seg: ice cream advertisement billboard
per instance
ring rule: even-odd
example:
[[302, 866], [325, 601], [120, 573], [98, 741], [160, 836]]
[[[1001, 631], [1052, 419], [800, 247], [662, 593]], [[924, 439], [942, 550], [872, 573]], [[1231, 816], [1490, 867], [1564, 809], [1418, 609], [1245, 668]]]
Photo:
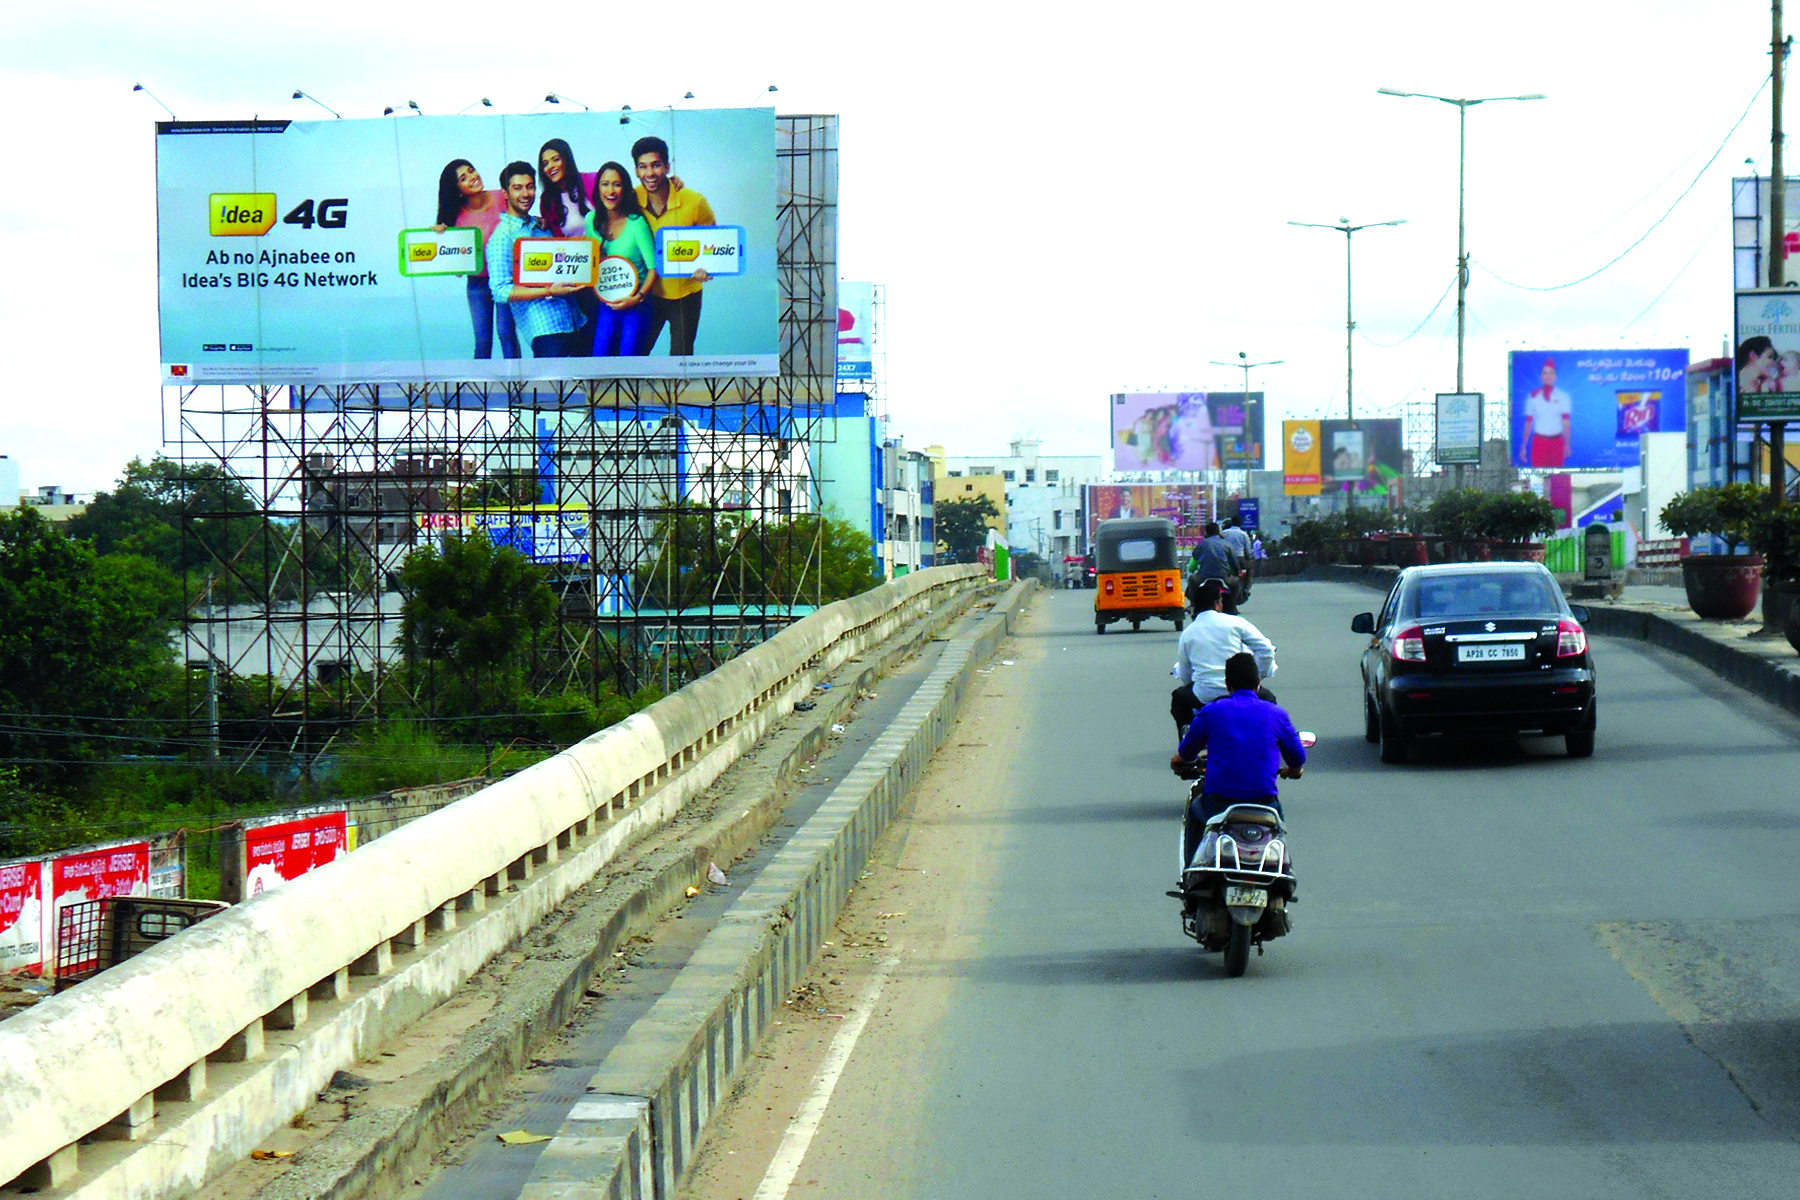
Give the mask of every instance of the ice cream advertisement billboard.
[[166, 384], [237, 384], [521, 381], [721, 375], [770, 376], [778, 372], [775, 119], [771, 108], [617, 114], [596, 112], [369, 120], [161, 122], [157, 134], [159, 284], [162, 378]]

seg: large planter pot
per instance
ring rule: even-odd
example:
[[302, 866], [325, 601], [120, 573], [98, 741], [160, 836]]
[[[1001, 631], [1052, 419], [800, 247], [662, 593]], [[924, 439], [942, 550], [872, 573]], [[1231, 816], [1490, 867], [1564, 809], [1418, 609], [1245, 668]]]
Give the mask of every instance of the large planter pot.
[[1363, 567], [1371, 567], [1376, 565], [1381, 559], [1382, 546], [1372, 538], [1361, 538], [1354, 543], [1355, 563]]
[[1782, 631], [1796, 650], [1800, 650], [1800, 580], [1781, 580], [1765, 579], [1762, 583], [1761, 600], [1765, 627]]
[[1494, 558], [1499, 561], [1544, 563], [1546, 556], [1546, 546], [1542, 543], [1500, 542], [1494, 548]]
[[1388, 543], [1389, 559], [1390, 564], [1399, 567], [1425, 564], [1429, 562], [1427, 543], [1423, 538], [1409, 535], [1399, 535], [1391, 538]]
[[1683, 580], [1690, 608], [1702, 619], [1741, 620], [1755, 608], [1761, 586], [1762, 558], [1756, 555], [1692, 555], [1682, 560]]

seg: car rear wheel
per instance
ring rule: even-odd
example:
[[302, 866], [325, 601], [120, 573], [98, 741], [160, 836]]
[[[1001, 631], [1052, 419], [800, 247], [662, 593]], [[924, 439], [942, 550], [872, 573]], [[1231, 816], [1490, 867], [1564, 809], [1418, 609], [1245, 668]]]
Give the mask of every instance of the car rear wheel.
[[1374, 701], [1365, 693], [1365, 740], [1372, 744], [1380, 742], [1380, 718]]
[[1597, 705], [1595, 705], [1587, 721], [1582, 728], [1569, 730], [1565, 735], [1565, 748], [1569, 757], [1580, 758], [1591, 757], [1594, 751], [1597, 726]]
[[1389, 764], [1400, 764], [1407, 762], [1408, 740], [1395, 719], [1378, 705], [1378, 730], [1381, 762]]

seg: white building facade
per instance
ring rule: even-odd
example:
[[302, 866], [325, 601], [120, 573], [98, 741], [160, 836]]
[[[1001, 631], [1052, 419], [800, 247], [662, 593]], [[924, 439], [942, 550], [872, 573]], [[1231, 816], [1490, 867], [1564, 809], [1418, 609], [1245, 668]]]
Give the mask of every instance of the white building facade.
[[1101, 455], [1042, 456], [1037, 435], [1026, 432], [1013, 438], [1006, 456], [946, 456], [946, 476], [1001, 474], [1005, 484], [1008, 505], [1007, 524], [1009, 548], [1014, 551], [1034, 553], [1051, 562], [1086, 552], [1084, 492], [1087, 485], [1104, 481]]

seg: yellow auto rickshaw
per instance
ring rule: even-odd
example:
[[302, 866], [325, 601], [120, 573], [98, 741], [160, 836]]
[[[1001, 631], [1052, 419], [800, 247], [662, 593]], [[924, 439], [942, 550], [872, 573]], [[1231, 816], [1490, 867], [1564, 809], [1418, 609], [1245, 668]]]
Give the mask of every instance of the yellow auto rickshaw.
[[1104, 634], [1109, 623], [1126, 619], [1136, 631], [1145, 619], [1167, 619], [1180, 631], [1185, 620], [1185, 597], [1178, 558], [1176, 525], [1163, 518], [1124, 518], [1102, 521], [1097, 528], [1095, 548], [1098, 570], [1095, 591], [1095, 633]]

